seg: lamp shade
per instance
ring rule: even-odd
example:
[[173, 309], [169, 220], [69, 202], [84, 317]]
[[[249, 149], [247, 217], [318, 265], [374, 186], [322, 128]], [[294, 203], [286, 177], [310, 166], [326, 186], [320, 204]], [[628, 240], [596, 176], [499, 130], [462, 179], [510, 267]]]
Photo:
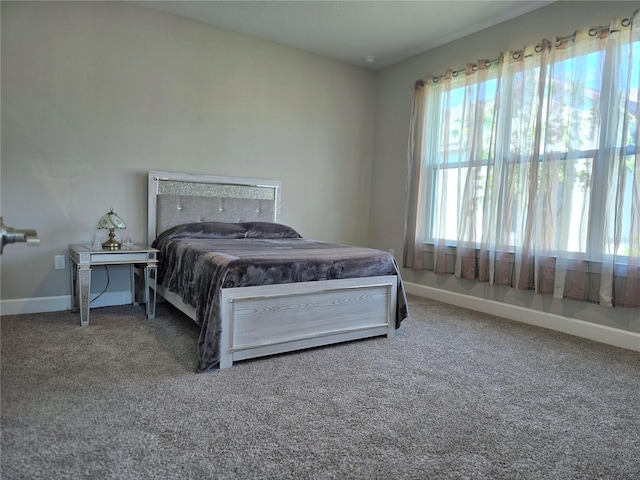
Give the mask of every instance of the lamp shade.
[[113, 211], [112, 207], [110, 211], [99, 219], [98, 225], [98, 229], [126, 229], [126, 225], [122, 219]]

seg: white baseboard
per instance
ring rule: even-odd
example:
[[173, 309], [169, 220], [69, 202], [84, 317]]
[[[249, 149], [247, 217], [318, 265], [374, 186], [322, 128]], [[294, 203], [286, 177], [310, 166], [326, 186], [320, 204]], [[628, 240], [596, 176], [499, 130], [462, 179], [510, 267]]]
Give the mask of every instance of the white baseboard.
[[405, 288], [407, 293], [494, 315], [516, 321], [561, 332], [630, 350], [640, 351], [640, 334], [550, 313], [535, 310], [486, 299], [435, 288], [408, 282], [404, 282]]
[[[640, 351], [640, 334], [593, 323], [495, 301], [426, 286], [404, 281], [405, 289], [407, 293], [494, 315], [516, 321], [573, 335], [630, 350]], [[70, 295], [4, 300], [0, 301], [0, 315], [12, 315], [70, 310]], [[98, 299], [91, 303], [91, 308], [118, 305], [123, 305], [131, 303], [131, 296], [129, 291], [121, 292], [106, 292]]]
[[[62, 296], [44, 297], [4, 300], [0, 301], [0, 315], [11, 315], [50, 312], [70, 310], [71, 298], [70, 294]], [[93, 300], [98, 294], [92, 294], [92, 299], [91, 308], [98, 307], [131, 304], [131, 293], [128, 291], [121, 292], [105, 292], [100, 298]]]

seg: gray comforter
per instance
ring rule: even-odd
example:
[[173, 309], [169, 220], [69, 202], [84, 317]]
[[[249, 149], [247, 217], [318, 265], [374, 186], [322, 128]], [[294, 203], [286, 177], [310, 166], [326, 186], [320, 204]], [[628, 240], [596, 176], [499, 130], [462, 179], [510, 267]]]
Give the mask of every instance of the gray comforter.
[[276, 235], [270, 230], [263, 235], [261, 228], [248, 239], [247, 230], [243, 225], [243, 233], [225, 231], [221, 236], [216, 228], [216, 234], [198, 231], [194, 234], [178, 230], [178, 234], [161, 235], [153, 244], [159, 251], [158, 283], [181, 296], [182, 300], [196, 309], [196, 321], [201, 328], [198, 350], [199, 362], [197, 372], [207, 371], [219, 364], [221, 327], [220, 310], [221, 289], [226, 288], [387, 275], [397, 275], [398, 287], [396, 329], [408, 314], [405, 292], [395, 259], [388, 253], [373, 249], [333, 244], [304, 239], [294, 232], [290, 235]]

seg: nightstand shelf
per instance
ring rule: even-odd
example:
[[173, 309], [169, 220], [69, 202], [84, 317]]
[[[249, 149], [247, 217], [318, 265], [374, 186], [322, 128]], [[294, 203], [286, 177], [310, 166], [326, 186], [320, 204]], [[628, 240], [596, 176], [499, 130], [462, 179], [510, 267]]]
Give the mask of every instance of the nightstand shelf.
[[137, 285], [134, 267], [142, 268], [140, 279], [143, 284], [144, 297], [141, 301], [146, 303], [146, 314], [149, 319], [155, 318], [155, 311], [156, 297], [155, 290], [150, 289], [150, 281], [151, 273], [157, 269], [157, 250], [143, 245], [136, 245], [118, 250], [111, 250], [95, 249], [91, 246], [85, 245], [69, 245], [69, 254], [71, 262], [71, 310], [75, 312], [80, 311], [80, 326], [89, 326], [91, 283], [91, 270], [94, 265], [129, 265], [131, 274], [131, 298], [134, 305], [141, 304], [139, 285]]

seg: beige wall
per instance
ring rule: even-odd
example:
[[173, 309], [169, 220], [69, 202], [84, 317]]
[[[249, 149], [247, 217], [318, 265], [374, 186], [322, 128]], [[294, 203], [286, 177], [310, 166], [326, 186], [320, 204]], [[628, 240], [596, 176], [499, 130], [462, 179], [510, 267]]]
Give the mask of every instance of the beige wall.
[[[407, 139], [414, 81], [430, 74], [441, 74], [448, 68], [459, 68], [478, 59], [495, 59], [500, 52], [534, 43], [544, 36], [567, 35], [581, 27], [606, 24], [612, 16], [630, 16], [638, 6], [638, 2], [591, 1], [585, 2], [557, 2], [530, 13], [411, 58], [381, 71], [377, 76], [377, 100], [374, 142], [371, 213], [369, 243], [373, 247], [403, 252], [404, 211], [405, 201]], [[411, 282], [557, 314], [633, 331], [640, 332], [640, 316], [637, 309], [607, 309], [580, 302], [562, 301], [513, 289], [495, 287], [459, 280], [452, 276], [403, 270], [403, 278]]]
[[2, 2], [1, 42], [2, 93], [1, 210], [5, 223], [14, 228], [36, 228], [42, 242], [40, 246], [8, 245], [1, 257], [1, 300], [69, 295], [68, 270], [54, 270], [54, 255], [66, 253], [68, 243], [91, 243], [98, 218], [112, 206], [129, 225], [124, 235], [140, 242], [146, 239], [146, 171], [157, 170], [276, 179], [283, 181], [283, 220], [307, 237], [352, 244], [367, 245], [373, 136], [375, 75], [369, 70], [134, 5], [112, 2]]
[[[279, 179], [283, 181], [283, 220], [308, 237], [394, 250], [401, 259], [403, 240], [407, 136], [413, 83], [416, 79], [481, 58], [495, 58], [499, 52], [534, 42], [544, 35], [567, 34], [582, 26], [606, 23], [611, 16], [631, 14], [638, 2], [559, 2], [415, 57], [375, 73], [311, 54], [140, 7], [113, 2], [2, 2], [2, 81], [0, 205], [6, 224], [18, 228], [37, 228], [43, 244], [36, 248], [9, 244], [1, 258], [0, 300], [69, 295], [68, 270], [53, 270], [53, 255], [65, 254], [68, 243], [91, 242], [97, 218], [112, 206], [129, 223], [125, 235], [142, 242], [146, 234], [146, 172], [151, 169]], [[432, 274], [403, 271], [407, 281], [640, 332], [637, 309], [605, 309], [578, 302], [569, 302]]]

